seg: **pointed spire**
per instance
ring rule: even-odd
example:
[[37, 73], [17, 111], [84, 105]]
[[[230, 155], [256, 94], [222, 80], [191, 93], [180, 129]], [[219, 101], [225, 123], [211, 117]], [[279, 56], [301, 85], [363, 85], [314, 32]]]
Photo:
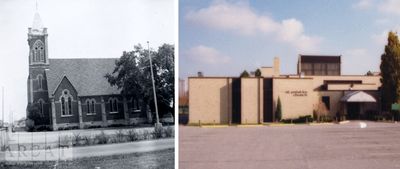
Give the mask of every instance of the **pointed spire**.
[[36, 12], [34, 16], [34, 18], [32, 26], [32, 30], [34, 31], [37, 30], [35, 31], [39, 31], [43, 30], [44, 27], [40, 16], [38, 12]]

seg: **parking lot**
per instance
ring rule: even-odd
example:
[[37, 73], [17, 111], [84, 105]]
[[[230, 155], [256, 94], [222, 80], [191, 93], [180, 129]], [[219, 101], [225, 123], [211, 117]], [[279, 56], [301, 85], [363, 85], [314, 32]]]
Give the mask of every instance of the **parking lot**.
[[244, 168], [299, 169], [354, 169], [358, 168], [363, 169], [381, 169], [400, 168], [400, 123], [387, 123], [367, 122], [367, 128], [360, 128], [360, 121], [353, 121], [345, 124], [321, 125], [313, 126], [307, 125], [303, 125], [272, 127], [267, 126], [253, 127], [247, 127], [205, 128], [196, 127], [180, 126], [179, 135], [179, 162], [180, 168], [186, 169], [219, 168], [235, 168], [240, 169]]

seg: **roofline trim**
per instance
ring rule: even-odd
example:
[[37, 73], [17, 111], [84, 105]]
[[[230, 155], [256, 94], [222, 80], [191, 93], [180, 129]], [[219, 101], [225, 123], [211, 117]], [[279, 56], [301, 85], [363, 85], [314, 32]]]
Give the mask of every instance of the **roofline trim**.
[[78, 93], [78, 92], [74, 86], [71, 82], [67, 77], [65, 74], [64, 74], [60, 81], [52, 93], [52, 98], [59, 87], [64, 78], [66, 78], [76, 92]]

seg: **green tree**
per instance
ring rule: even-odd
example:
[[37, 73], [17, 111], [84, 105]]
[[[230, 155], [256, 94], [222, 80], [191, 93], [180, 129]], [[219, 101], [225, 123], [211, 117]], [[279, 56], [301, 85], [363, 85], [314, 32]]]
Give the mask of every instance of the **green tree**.
[[277, 121], [281, 121], [282, 117], [282, 107], [280, 97], [278, 97], [277, 108], [275, 114], [275, 120]]
[[373, 76], [373, 73], [370, 71], [369, 70], [366, 74], [366, 76]]
[[[125, 96], [133, 96], [142, 100], [142, 104], [141, 106], [142, 112], [146, 112], [148, 105], [155, 113], [152, 80], [151, 81], [150, 61], [148, 56], [149, 52], [139, 44], [134, 46], [134, 50], [129, 52], [123, 52], [123, 54], [118, 61], [115, 62], [116, 66], [112, 72], [105, 75], [111, 85], [116, 86], [121, 89], [121, 94]], [[155, 85], [157, 96], [157, 101], [160, 115], [160, 119], [164, 113], [172, 112], [174, 104], [174, 45], [165, 44], [158, 48], [158, 51], [150, 50], [150, 54], [152, 58], [153, 69]]]
[[380, 78], [382, 84], [381, 88], [381, 92], [382, 110], [386, 111], [390, 111], [391, 104], [399, 101], [400, 87], [399, 89], [400, 83], [400, 45], [398, 37], [395, 32], [389, 32], [388, 37], [388, 42], [386, 46], [385, 45], [385, 50], [381, 57], [380, 72], [381, 70], [381, 80]]
[[245, 70], [240, 74], [240, 77], [249, 77], [250, 76], [248, 72]]
[[34, 131], [35, 126], [43, 124], [43, 122], [44, 118], [40, 112], [40, 110], [39, 105], [35, 104], [29, 103], [26, 110], [27, 112], [27, 120], [29, 121], [26, 126], [27, 126], [28, 131]]
[[262, 75], [261, 71], [259, 70], [261, 69], [257, 69], [255, 72], [255, 77], [261, 77]]

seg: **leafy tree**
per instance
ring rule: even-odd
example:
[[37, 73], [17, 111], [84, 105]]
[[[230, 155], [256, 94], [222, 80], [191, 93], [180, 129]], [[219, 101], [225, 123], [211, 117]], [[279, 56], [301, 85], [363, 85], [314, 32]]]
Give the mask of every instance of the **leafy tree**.
[[240, 74], [240, 77], [249, 77], [250, 76], [248, 72], [245, 70]]
[[255, 72], [255, 77], [261, 77], [262, 75], [261, 71], [259, 70], [261, 69], [257, 69]]
[[276, 117], [275, 118], [277, 121], [281, 121], [282, 117], [282, 107], [280, 97], [278, 97], [277, 108], [275, 114]]
[[[134, 46], [134, 50], [129, 52], [124, 52], [120, 59], [115, 62], [116, 66], [112, 73], [109, 73], [105, 75], [111, 85], [116, 86], [120, 89], [122, 89], [121, 94], [125, 96], [133, 96], [142, 100], [142, 112], [146, 112], [149, 105], [152, 112], [155, 112], [152, 81], [151, 79], [150, 62], [148, 55], [149, 51], [139, 44]], [[160, 119], [164, 113], [173, 112], [174, 100], [174, 45], [164, 44], [158, 48], [158, 51], [150, 50], [150, 56], [152, 57], [152, 62], [157, 99], [160, 116]]]
[[368, 76], [373, 76], [373, 73], [370, 71], [369, 71], [365, 74]]
[[42, 115], [40, 111], [39, 105], [35, 104], [29, 103], [27, 107], [27, 119], [29, 122], [27, 124], [28, 131], [33, 131], [36, 124], [37, 125], [43, 124], [44, 117]]
[[391, 104], [399, 101], [400, 87], [400, 45], [399, 40], [397, 34], [393, 32], [389, 32], [388, 37], [388, 42], [386, 46], [385, 45], [385, 50], [381, 57], [380, 72], [381, 70], [381, 78], [380, 80], [382, 84], [381, 89], [382, 106], [382, 110], [386, 111], [390, 110]]

